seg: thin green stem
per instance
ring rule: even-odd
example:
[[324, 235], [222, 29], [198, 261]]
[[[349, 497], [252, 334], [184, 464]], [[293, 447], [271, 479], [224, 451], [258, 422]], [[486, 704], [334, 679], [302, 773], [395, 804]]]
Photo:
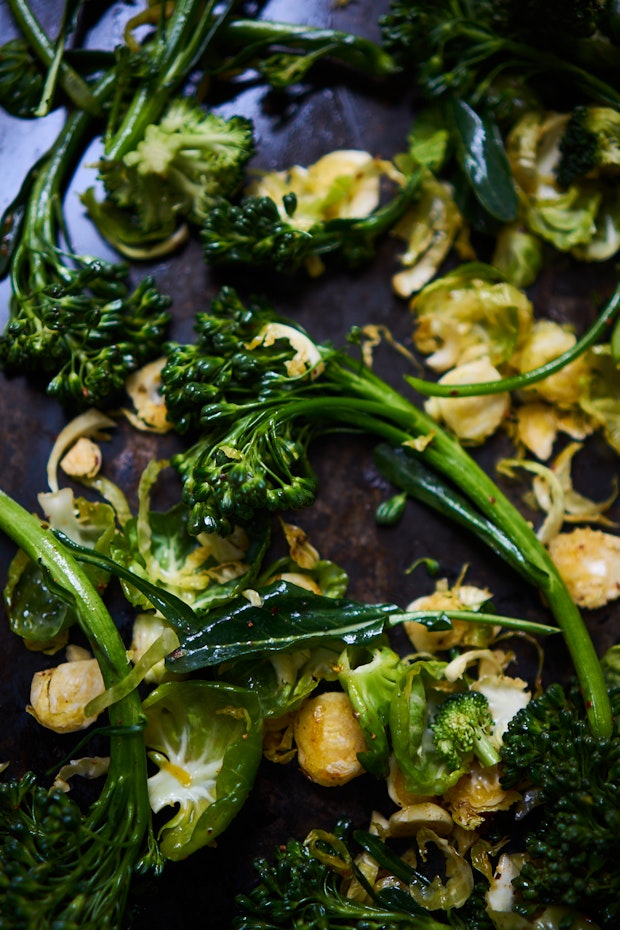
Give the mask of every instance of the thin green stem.
[[[27, 0], [8, 0], [11, 12], [22, 34], [36, 55], [46, 68], [51, 68], [54, 64], [56, 56], [56, 50], [35, 16]], [[94, 116], [100, 116], [102, 112], [100, 102], [83, 79], [63, 58], [58, 66], [58, 77], [63, 90], [76, 106]]]

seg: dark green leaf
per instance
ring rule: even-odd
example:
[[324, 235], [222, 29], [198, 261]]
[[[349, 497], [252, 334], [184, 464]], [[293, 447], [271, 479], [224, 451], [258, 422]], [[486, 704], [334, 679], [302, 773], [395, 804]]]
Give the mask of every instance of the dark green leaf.
[[210, 612], [203, 628], [181, 638], [181, 646], [167, 660], [168, 666], [176, 672], [187, 672], [253, 653], [294, 651], [338, 640], [345, 644], [360, 645], [373, 641], [383, 633], [386, 617], [402, 612], [393, 604], [368, 605], [341, 598], [331, 598], [305, 591], [284, 581], [279, 581], [260, 591], [261, 604], [252, 603], [242, 595], [227, 605]]
[[517, 216], [518, 200], [510, 168], [501, 137], [494, 121], [488, 116], [481, 117], [463, 100], [453, 98], [452, 103], [452, 115], [455, 128], [459, 161], [477, 199], [488, 213], [501, 222], [512, 222]]

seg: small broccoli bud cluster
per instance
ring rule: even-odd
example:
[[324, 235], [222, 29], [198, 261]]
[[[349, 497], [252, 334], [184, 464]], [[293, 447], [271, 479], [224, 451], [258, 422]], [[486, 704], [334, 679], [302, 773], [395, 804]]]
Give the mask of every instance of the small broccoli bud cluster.
[[50, 376], [47, 392], [69, 407], [107, 406], [121, 395], [127, 375], [161, 351], [169, 316], [169, 299], [159, 293], [152, 278], [146, 276], [131, 294], [126, 283], [127, 267], [122, 264], [76, 258], [76, 268], [62, 265], [54, 254], [47, 270], [46, 285], [37, 291], [27, 286], [15, 293], [12, 304], [12, 318], [0, 340], [0, 366], [8, 375], [27, 370]]
[[316, 251], [316, 243], [311, 232], [296, 227], [288, 219], [296, 205], [286, 199], [281, 212], [274, 200], [266, 196], [245, 197], [238, 206], [223, 200], [219, 201], [205, 217], [202, 229], [202, 238], [205, 257], [209, 264], [239, 263], [259, 267], [267, 266], [279, 273], [293, 273], [301, 266], [306, 257]]

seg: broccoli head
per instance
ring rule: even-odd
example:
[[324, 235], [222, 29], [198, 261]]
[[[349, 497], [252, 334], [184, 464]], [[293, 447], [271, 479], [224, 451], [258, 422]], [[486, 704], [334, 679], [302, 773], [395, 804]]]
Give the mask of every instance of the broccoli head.
[[579, 106], [573, 111], [560, 144], [560, 158], [556, 174], [559, 185], [566, 188], [574, 181], [596, 173], [608, 171], [617, 172], [620, 165], [620, 112], [610, 107], [594, 106]]
[[491, 734], [494, 723], [486, 696], [479, 691], [464, 691], [452, 694], [441, 704], [431, 724], [436, 750], [453, 769], [461, 768], [468, 760], [475, 756], [484, 767], [499, 762], [500, 756]]
[[149, 124], [141, 141], [121, 158], [102, 160], [98, 166], [109, 198], [102, 203], [97, 202], [91, 189], [84, 194], [83, 201], [101, 232], [122, 253], [135, 256], [142, 247], [148, 257], [150, 247], [161, 254], [162, 240], [170, 240], [171, 249], [177, 242], [174, 234], [183, 218], [197, 224], [208, 214], [215, 200], [233, 195], [242, 181], [244, 166], [254, 153], [253, 126], [248, 119], [238, 116], [225, 119], [182, 97], [173, 101], [160, 121]]

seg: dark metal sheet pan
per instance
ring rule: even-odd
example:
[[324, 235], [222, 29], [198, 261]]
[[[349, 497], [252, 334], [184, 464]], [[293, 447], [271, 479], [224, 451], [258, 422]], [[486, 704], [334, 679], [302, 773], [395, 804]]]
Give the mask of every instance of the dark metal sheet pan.
[[[373, 521], [374, 508], [388, 490], [373, 468], [370, 442], [353, 436], [350, 441], [325, 440], [314, 456], [323, 487], [314, 508], [296, 517], [324, 556], [341, 564], [351, 575], [350, 595], [363, 601], [391, 600], [405, 605], [414, 597], [431, 590], [434, 583], [421, 572], [405, 573], [415, 559], [429, 555], [439, 560], [442, 573], [454, 581], [467, 563], [471, 582], [492, 589], [498, 613], [540, 617], [540, 599], [479, 545], [413, 504], [398, 527], [378, 528]], [[305, 781], [295, 765], [279, 766], [265, 762], [245, 809], [213, 849], [204, 849], [182, 864], [171, 864], [158, 884], [138, 886], [133, 904], [134, 930], [183, 930], [203, 926], [213, 929], [229, 926], [234, 895], [252, 880], [251, 862], [257, 854], [271, 855], [277, 845], [316, 826], [328, 828], [345, 812], [364, 827], [374, 807], [390, 810], [385, 788], [366, 776], [341, 789], [320, 788]], [[361, 83], [350, 74], [327, 75], [316, 87], [279, 96], [249, 85], [225, 109], [252, 117], [258, 133], [258, 153], [253, 164], [259, 168], [282, 168], [295, 163], [307, 164], [334, 148], [360, 148], [388, 157], [403, 149], [412, 114], [411, 95]], [[411, 345], [411, 325], [406, 305], [394, 296], [390, 286], [398, 245], [387, 240], [372, 265], [355, 274], [332, 272], [319, 279], [278, 280], [235, 276], [235, 284], [243, 291], [266, 290], [280, 311], [308, 325], [314, 335], [341, 343], [350, 326], [367, 322], [389, 326], [394, 336]], [[45, 488], [45, 466], [51, 445], [66, 418], [56, 403], [21, 378], [0, 381], [0, 485], [28, 508], [36, 509], [36, 494]], [[43, 773], [69, 752], [75, 740], [43, 732], [25, 712], [31, 675], [46, 659], [27, 651], [0, 623], [0, 760], [10, 760], [15, 775], [33, 767]], [[153, 272], [162, 291], [174, 294], [173, 338], [189, 339], [194, 313], [204, 308], [226, 276], [206, 270], [198, 241], [194, 240], [179, 255], [136, 273]], [[331, 26], [377, 38], [377, 17], [388, 5], [374, 0], [335, 5], [329, 0], [275, 0], [264, 11], [268, 17]], [[142, 468], [151, 457], [169, 455], [176, 440], [137, 433], [121, 420], [104, 452], [106, 473], [132, 493]], [[539, 282], [535, 299], [558, 319], [577, 318], [583, 326], [595, 311], [588, 295], [603, 279], [598, 268], [575, 277], [561, 262], [559, 270]], [[0, 114], [0, 207], [8, 203], [29, 164], [48, 141], [31, 126]], [[586, 457], [577, 464], [576, 481], [587, 494], [605, 496], [618, 464], [612, 455], [595, 439]], [[76, 193], [85, 187], [83, 168], [70, 188], [68, 210], [77, 247], [106, 251], [84, 218]], [[617, 639], [618, 609], [612, 605], [589, 616], [601, 650]], [[563, 676], [568, 662], [560, 641], [546, 651], [549, 675]], [[377, 370], [396, 385], [401, 372], [392, 352], [377, 352]], [[501, 436], [476, 453], [489, 469], [510, 446]], [[122, 22], [112, 7], [95, 39], [113, 44]], [[42, 21], [53, 31], [61, 2], [38, 0]], [[0, 36], [6, 41], [14, 30], [5, 1], [0, 4]], [[0, 561], [3, 582], [13, 546], [0, 538]], [[5, 282], [0, 290], [0, 320], [6, 320], [8, 292]], [[119, 624], [129, 625], [129, 614], [119, 606]], [[58, 114], [48, 118], [53, 132]]]

